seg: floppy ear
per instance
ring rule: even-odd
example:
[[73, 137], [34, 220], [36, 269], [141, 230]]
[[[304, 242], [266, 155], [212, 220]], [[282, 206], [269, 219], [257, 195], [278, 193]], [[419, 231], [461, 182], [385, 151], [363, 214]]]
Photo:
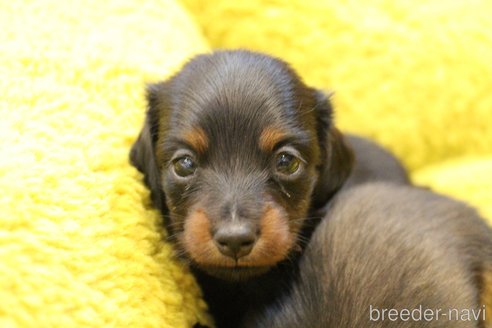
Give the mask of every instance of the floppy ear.
[[313, 192], [313, 204], [315, 208], [322, 207], [342, 186], [347, 179], [351, 172], [354, 160], [353, 152], [346, 143], [342, 134], [334, 127], [332, 117], [333, 113], [332, 106], [327, 96], [319, 91], [315, 91], [316, 103], [315, 109], [317, 124], [317, 132], [320, 150], [321, 162], [318, 168], [318, 180]]
[[164, 88], [164, 83], [150, 85], [147, 89], [147, 96], [148, 108], [145, 120], [144, 125], [137, 140], [133, 145], [130, 154], [130, 161], [138, 170], [144, 174], [144, 181], [151, 192], [151, 198], [155, 207], [162, 211], [166, 210], [164, 194], [162, 189], [160, 173], [155, 154], [155, 147], [158, 135], [159, 121], [158, 108], [160, 105], [160, 93]]

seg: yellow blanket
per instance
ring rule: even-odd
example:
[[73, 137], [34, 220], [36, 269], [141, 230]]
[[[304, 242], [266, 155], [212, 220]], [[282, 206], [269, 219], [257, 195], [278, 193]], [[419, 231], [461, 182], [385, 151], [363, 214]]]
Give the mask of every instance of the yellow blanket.
[[32, 1], [1, 1], [0, 6], [0, 243], [0, 327], [189, 327], [198, 320], [205, 322], [205, 305], [198, 296], [199, 291], [191, 276], [173, 259], [169, 245], [163, 245], [158, 214], [150, 207], [148, 193], [138, 173], [127, 161], [129, 149], [142, 124], [145, 107], [143, 94], [145, 83], [165, 78], [193, 53], [206, 51], [206, 44], [187, 14], [174, 2], [169, 0], [81, 1], [36, 0]]

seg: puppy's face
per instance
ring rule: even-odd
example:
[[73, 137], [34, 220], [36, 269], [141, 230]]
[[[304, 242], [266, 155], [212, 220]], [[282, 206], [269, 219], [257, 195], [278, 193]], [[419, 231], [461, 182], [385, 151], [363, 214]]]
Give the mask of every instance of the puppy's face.
[[330, 121], [331, 109], [326, 98], [318, 92], [305, 86], [285, 63], [267, 56], [243, 51], [229, 51], [196, 57], [168, 81], [149, 87], [149, 109], [146, 125], [132, 151], [132, 162], [146, 174], [146, 182], [151, 187], [154, 203], [166, 214], [169, 233], [180, 253], [209, 274], [222, 278], [236, 280], [260, 274], [286, 258], [297, 245], [301, 229], [311, 207], [323, 204], [342, 183], [350, 172], [351, 156]]

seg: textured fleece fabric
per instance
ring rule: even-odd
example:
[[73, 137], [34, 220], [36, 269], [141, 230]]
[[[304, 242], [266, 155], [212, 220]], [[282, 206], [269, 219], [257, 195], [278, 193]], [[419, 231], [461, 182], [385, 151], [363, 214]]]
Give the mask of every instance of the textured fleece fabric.
[[207, 45], [193, 22], [179, 4], [169, 0], [67, 1], [49, 0], [23, 1], [0, 2], [0, 323], [1, 327], [189, 327], [198, 320], [206, 323], [205, 306], [193, 277], [172, 257], [171, 247], [164, 243], [159, 215], [151, 208], [147, 189], [142, 185], [142, 177], [128, 162], [129, 150], [142, 125], [145, 109], [144, 95], [145, 83], [166, 78], [194, 53], [206, 51]]

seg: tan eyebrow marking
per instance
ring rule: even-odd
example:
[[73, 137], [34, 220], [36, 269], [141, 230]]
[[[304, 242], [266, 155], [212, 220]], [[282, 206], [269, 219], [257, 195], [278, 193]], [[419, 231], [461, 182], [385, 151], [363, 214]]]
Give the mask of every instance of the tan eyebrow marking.
[[272, 151], [277, 143], [283, 139], [286, 135], [286, 133], [280, 129], [275, 127], [266, 127], [262, 132], [259, 139], [259, 146], [262, 150], [267, 152]]
[[185, 141], [199, 153], [202, 154], [207, 150], [209, 143], [208, 137], [203, 129], [199, 127], [195, 127], [185, 133], [184, 137]]

